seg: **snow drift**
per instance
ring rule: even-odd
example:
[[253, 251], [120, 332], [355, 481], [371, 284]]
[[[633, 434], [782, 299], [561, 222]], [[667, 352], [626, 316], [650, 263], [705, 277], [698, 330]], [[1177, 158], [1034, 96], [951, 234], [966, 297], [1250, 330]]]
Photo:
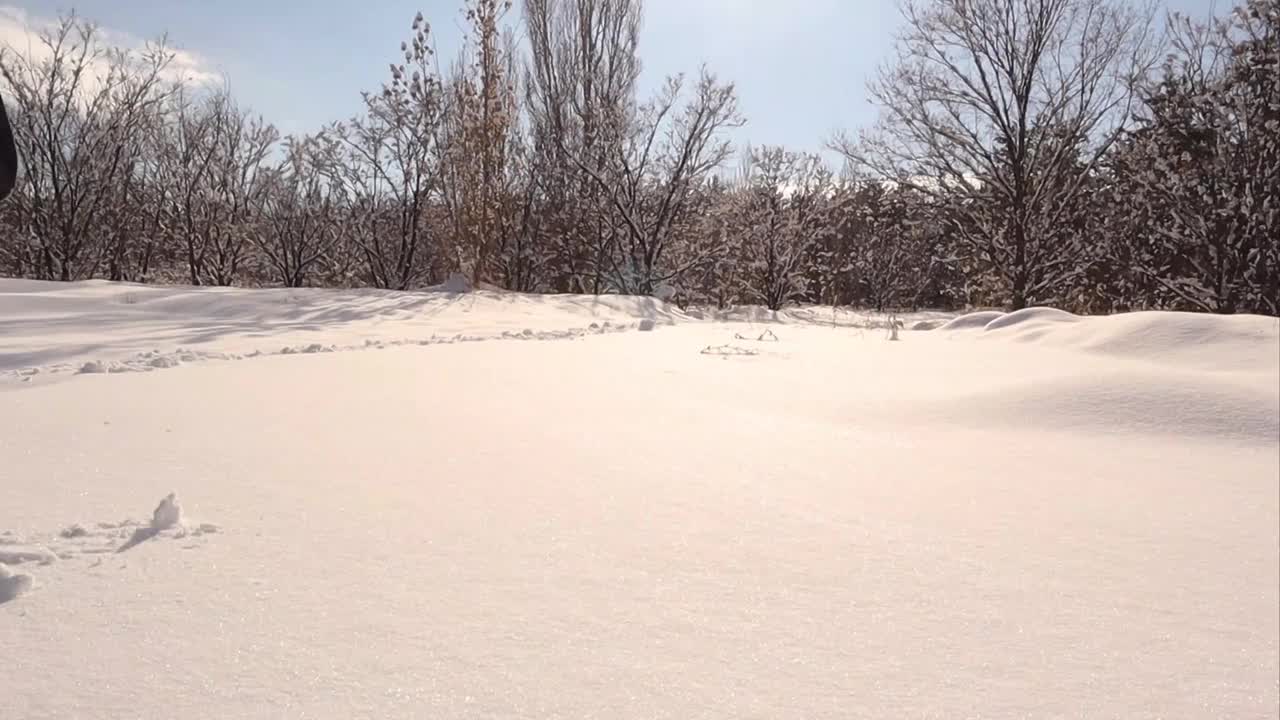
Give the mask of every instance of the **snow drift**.
[[942, 327], [941, 331], [970, 331], [981, 328], [980, 340], [1033, 344], [1041, 362], [1056, 360], [1045, 367], [1030, 359], [1017, 370], [977, 388], [964, 388], [939, 396], [929, 409], [953, 422], [975, 425], [993, 424], [1029, 428], [1087, 430], [1097, 433], [1143, 433], [1232, 438], [1272, 445], [1280, 436], [1280, 320], [1249, 315], [1225, 317], [1182, 313], [1148, 312], [1099, 317], [1081, 317], [1049, 308], [1033, 308], [1011, 313], [983, 312], [962, 316]]

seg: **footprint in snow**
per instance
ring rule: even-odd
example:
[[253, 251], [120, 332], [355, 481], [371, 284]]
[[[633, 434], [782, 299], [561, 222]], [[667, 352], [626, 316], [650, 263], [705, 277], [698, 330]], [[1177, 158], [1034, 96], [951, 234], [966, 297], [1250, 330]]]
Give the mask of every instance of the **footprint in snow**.
[[0, 605], [15, 599], [31, 589], [33, 582], [30, 575], [15, 573], [4, 564], [0, 563]]
[[[118, 522], [100, 522], [90, 526], [76, 524], [66, 527], [51, 538], [47, 547], [16, 536], [12, 531], [0, 531], [0, 603], [9, 602], [30, 590], [33, 584], [32, 576], [15, 572], [11, 567], [28, 563], [44, 565], [81, 556], [98, 555], [89, 568], [101, 567], [103, 555], [125, 552], [150, 539], [159, 537], [173, 539], [196, 538], [219, 532], [220, 528], [212, 523], [197, 523], [185, 517], [175, 493], [169, 493], [154, 509], [151, 520], [146, 523], [129, 520]], [[183, 548], [191, 549], [199, 546], [189, 541]]]

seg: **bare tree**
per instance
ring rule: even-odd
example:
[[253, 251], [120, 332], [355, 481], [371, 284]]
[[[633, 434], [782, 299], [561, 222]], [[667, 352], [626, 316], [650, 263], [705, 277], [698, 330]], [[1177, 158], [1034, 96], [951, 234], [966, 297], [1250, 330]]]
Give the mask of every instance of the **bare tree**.
[[704, 68], [689, 100], [678, 108], [684, 84], [683, 76], [670, 77], [659, 95], [641, 108], [617, 157], [607, 158], [603, 172], [577, 154], [568, 153], [575, 165], [595, 182], [614, 214], [609, 230], [610, 250], [603, 258], [607, 263], [607, 276], [616, 291], [649, 296], [662, 285], [675, 281], [706, 258], [691, 257], [682, 264], [671, 264], [668, 258], [695, 193], [713, 170], [727, 160], [732, 148], [722, 131], [741, 124], [734, 85], [721, 83]]
[[224, 90], [214, 95], [211, 100], [216, 129], [211, 138], [215, 145], [212, 168], [208, 176], [210, 197], [205, 234], [209, 252], [208, 271], [215, 285], [228, 285], [235, 281], [250, 249], [255, 231], [263, 222], [264, 206], [267, 195], [268, 159], [280, 136], [275, 127], [238, 106], [228, 92]]
[[805, 292], [804, 266], [813, 242], [830, 227], [831, 175], [818, 156], [791, 152], [779, 147], [766, 146], [750, 152], [741, 187], [736, 193], [735, 231], [741, 237], [747, 294], [750, 298], [776, 311]]
[[510, 0], [466, 0], [466, 17], [470, 27], [468, 41], [447, 88], [449, 101], [444, 120], [442, 189], [453, 221], [453, 248], [458, 268], [475, 283], [490, 279], [492, 256], [517, 231], [516, 206], [518, 191], [513, 184], [518, 178], [512, 156], [518, 117], [514, 40], [505, 43], [499, 24], [511, 5]]
[[1072, 209], [1083, 184], [1130, 118], [1135, 91], [1156, 57], [1151, 32], [1152, 6], [1137, 7], [1124, 0], [904, 0], [905, 29], [897, 40], [896, 54], [869, 89], [882, 108], [881, 122], [857, 142], [840, 136], [832, 144], [862, 170], [937, 197], [952, 199], [956, 230], [970, 253], [1003, 281], [1013, 308], [1046, 299], [1081, 270], [1075, 243], [1052, 232]]
[[425, 255], [431, 251], [432, 228], [429, 218], [430, 205], [439, 188], [441, 167], [438, 143], [442, 109], [442, 87], [435, 69], [429, 26], [420, 13], [413, 20], [410, 40], [401, 45], [405, 62], [391, 65], [391, 79], [378, 94], [365, 93], [366, 115], [329, 129], [323, 136], [328, 144], [326, 174], [348, 205], [349, 238], [364, 258], [367, 280], [376, 287], [404, 290], [419, 282], [427, 267]]
[[161, 140], [159, 162], [159, 181], [169, 195], [164, 205], [166, 220], [164, 224], [170, 244], [180, 246], [186, 258], [189, 280], [192, 285], [200, 285], [204, 276], [206, 248], [201, 232], [202, 224], [201, 211], [206, 200], [207, 175], [212, 164], [216, 146], [212, 136], [216, 129], [216, 121], [212, 114], [192, 101], [184, 92], [175, 96], [171, 123], [167, 124]]
[[153, 269], [163, 267], [170, 255], [163, 241], [164, 195], [163, 184], [159, 182], [159, 136], [169, 119], [167, 105], [158, 105], [151, 110], [133, 133], [126, 137], [124, 153], [126, 164], [115, 200], [109, 204], [98, 225], [102, 232], [99, 269], [109, 280], [144, 282], [153, 279]]
[[139, 136], [167, 94], [161, 78], [174, 56], [161, 42], [136, 52], [104, 46], [95, 26], [71, 14], [37, 37], [43, 52], [20, 54], [9, 48], [0, 49], [0, 73], [14, 102], [12, 124], [26, 175], [13, 199], [22, 218], [22, 232], [33, 241], [32, 250], [35, 274], [48, 279], [71, 280], [95, 275], [104, 256], [103, 221], [120, 201], [137, 156], [129, 139]]
[[332, 249], [340, 237], [338, 222], [339, 210], [335, 206], [333, 189], [323, 175], [323, 158], [319, 156], [319, 139], [304, 136], [287, 138], [285, 142], [285, 157], [280, 167], [274, 169], [265, 183], [262, 220], [256, 224], [254, 240], [277, 279], [287, 287], [301, 287], [306, 284], [310, 272]]
[[878, 182], [858, 182], [845, 189], [837, 230], [849, 235], [847, 270], [857, 292], [857, 300], [879, 311], [912, 307], [928, 289], [931, 272], [938, 258], [936, 218], [927, 198], [910, 188], [890, 187]]
[[1110, 232], [1129, 230], [1133, 267], [1165, 297], [1161, 305], [1222, 313], [1246, 311], [1277, 314], [1280, 302], [1280, 138], [1280, 5], [1264, 0], [1250, 0], [1217, 24], [1199, 24], [1175, 15], [1170, 22], [1172, 49], [1159, 82], [1149, 95], [1143, 124], [1129, 135], [1113, 159], [1117, 196], [1109, 209], [1116, 217]]
[[163, 229], [186, 259], [188, 279], [193, 284], [231, 285], [237, 278], [250, 246], [251, 226], [260, 219], [264, 186], [264, 162], [279, 137], [274, 127], [240, 109], [225, 89], [192, 99], [185, 90], [175, 93], [171, 111], [157, 141], [159, 154], [155, 179], [167, 196], [162, 200]]
[[560, 267], [557, 289], [598, 293], [605, 289], [605, 276], [616, 235], [615, 209], [596, 178], [606, 179], [606, 185], [612, 184], [616, 157], [622, 153], [635, 122], [637, 82], [641, 67], [637, 49], [643, 8], [641, 0], [524, 0], [524, 18], [530, 49], [526, 75], [526, 101], [531, 127], [531, 163], [538, 180], [539, 206], [555, 247], [551, 249]]

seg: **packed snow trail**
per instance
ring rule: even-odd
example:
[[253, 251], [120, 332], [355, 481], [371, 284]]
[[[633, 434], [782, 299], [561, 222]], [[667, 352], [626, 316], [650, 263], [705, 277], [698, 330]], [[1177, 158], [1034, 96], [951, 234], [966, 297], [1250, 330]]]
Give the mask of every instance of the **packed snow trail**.
[[[0, 393], [0, 533], [49, 544], [68, 558], [12, 568], [35, 579], [28, 592], [0, 606], [0, 647], [12, 648], [4, 712], [23, 719], [289, 717], [631, 718], [1070, 717], [1182, 718], [1274, 716], [1280, 667], [1280, 333], [1269, 318], [1218, 319], [1198, 347], [1159, 353], [1153, 344], [1186, 338], [1200, 318], [1164, 314], [1054, 322], [1033, 315], [988, 327], [903, 333], [899, 343], [857, 328], [680, 321], [657, 329], [542, 343], [507, 340], [191, 364], [148, 374], [91, 375]], [[66, 551], [109, 546], [104, 536], [61, 538], [58, 529], [115, 519], [177, 488], [185, 512], [217, 524], [217, 534], [146, 542], [122, 554]], [[702, 354], [706, 347], [749, 349], [753, 354]]]

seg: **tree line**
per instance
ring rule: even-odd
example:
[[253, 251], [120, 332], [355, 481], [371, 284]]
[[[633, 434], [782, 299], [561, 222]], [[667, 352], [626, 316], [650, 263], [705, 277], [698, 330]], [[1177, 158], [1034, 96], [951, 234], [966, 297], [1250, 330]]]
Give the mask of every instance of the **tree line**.
[[151, 283], [420, 288], [459, 274], [473, 284], [537, 293], [629, 293], [709, 305], [818, 303], [881, 308], [1052, 305], [1079, 312], [1161, 309], [1277, 314], [1280, 295], [1280, 2], [1250, 0], [1203, 23], [1124, 0], [903, 0], [903, 30], [868, 89], [881, 114], [874, 126], [827, 141], [845, 163], [834, 172], [819, 155], [775, 147], [733, 147], [728, 132], [744, 123], [735, 87], [706, 68], [669, 78], [648, 98], [639, 93], [642, 0], [526, 0], [517, 12], [509, 0], [464, 0], [464, 50], [441, 70], [427, 19], [415, 17], [381, 88], [364, 93], [361, 113], [308, 134], [285, 135], [221, 88], [183, 78], [163, 41], [138, 49], [111, 47], [93, 24], [72, 14], [40, 32], [33, 49], [0, 48], [0, 89], [8, 103], [23, 170], [19, 185], [0, 211], [0, 275], [51, 280], [105, 279]]

